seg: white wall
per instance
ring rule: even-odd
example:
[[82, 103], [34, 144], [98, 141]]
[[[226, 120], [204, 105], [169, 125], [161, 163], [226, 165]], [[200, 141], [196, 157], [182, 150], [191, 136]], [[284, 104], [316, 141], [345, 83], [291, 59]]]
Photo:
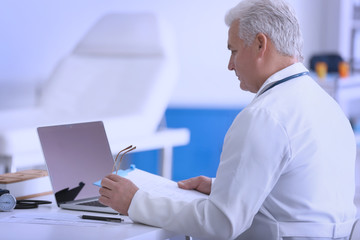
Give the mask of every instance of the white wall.
[[[180, 70], [179, 83], [171, 102], [171, 106], [230, 107], [242, 107], [251, 100], [252, 94], [246, 93], [239, 90], [238, 83], [234, 73], [228, 71], [227, 66], [229, 54], [227, 47], [227, 28], [223, 21], [226, 11], [236, 4], [238, 0], [211, 1], [207, 0], [133, 0], [58, 0], [54, 1], [42, 0], [1, 0], [0, 14], [0, 86], [16, 85], [32, 83], [39, 83], [46, 80], [60, 58], [69, 53], [76, 43], [92, 24], [105, 13], [119, 11], [153, 11], [165, 18], [173, 25], [176, 36], [179, 56]], [[337, 33], [327, 22], [330, 18], [336, 24], [340, 17], [333, 14], [341, 2], [350, 0], [290, 0], [298, 14], [305, 41], [304, 53], [306, 65], [310, 56], [316, 52], [337, 50], [340, 44], [337, 37], [328, 37]], [[7, 91], [4, 86], [0, 94]], [[330, 16], [327, 11], [331, 12]]]

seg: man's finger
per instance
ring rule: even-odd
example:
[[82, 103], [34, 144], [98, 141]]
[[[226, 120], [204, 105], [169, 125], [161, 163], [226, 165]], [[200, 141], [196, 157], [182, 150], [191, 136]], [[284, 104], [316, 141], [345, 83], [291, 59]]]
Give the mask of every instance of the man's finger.
[[112, 189], [116, 182], [118, 182], [122, 181], [122, 177], [119, 176], [114, 174], [111, 174], [106, 176], [102, 179], [101, 184], [101, 186], [104, 187], [111, 189]]
[[196, 189], [198, 186], [199, 185], [198, 178], [192, 178], [178, 182], [178, 186], [183, 189]]
[[99, 190], [99, 194], [102, 196], [104, 196], [110, 198], [111, 196], [111, 190], [107, 188], [103, 187], [102, 186]]
[[101, 186], [105, 188], [111, 189], [112, 184], [113, 186], [113, 181], [111, 180], [107, 177], [106, 177], [104, 178], [103, 178], [101, 182]]
[[109, 206], [110, 204], [110, 199], [104, 196], [100, 196], [98, 200], [99, 200], [100, 203], [106, 206]]
[[115, 182], [117, 182], [122, 181], [120, 180], [124, 178], [120, 176], [115, 174], [110, 174], [105, 177]]

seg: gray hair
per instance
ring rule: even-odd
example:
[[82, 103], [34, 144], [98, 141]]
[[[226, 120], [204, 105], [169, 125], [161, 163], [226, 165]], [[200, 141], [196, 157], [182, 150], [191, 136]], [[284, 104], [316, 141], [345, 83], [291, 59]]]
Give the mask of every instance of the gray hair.
[[283, 0], [243, 0], [226, 14], [225, 19], [225, 23], [230, 27], [233, 21], [238, 20], [239, 22], [239, 36], [247, 45], [251, 45], [258, 33], [262, 33], [266, 35], [270, 38], [278, 52], [286, 56], [296, 57], [299, 61], [303, 61], [302, 50], [303, 40], [298, 21], [294, 11], [289, 5], [288, 3]]

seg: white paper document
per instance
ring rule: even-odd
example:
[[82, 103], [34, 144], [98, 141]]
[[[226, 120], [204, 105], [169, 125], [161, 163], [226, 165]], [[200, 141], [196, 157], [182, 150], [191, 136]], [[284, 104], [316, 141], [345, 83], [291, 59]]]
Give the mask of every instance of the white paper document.
[[152, 174], [148, 172], [136, 169], [128, 173], [125, 178], [129, 179], [140, 189], [151, 194], [152, 195], [158, 197], [165, 197], [173, 199], [179, 201], [184, 201], [189, 202], [195, 199], [202, 198], [206, 198], [209, 196], [194, 190], [186, 190], [179, 188], [176, 182], [160, 176]]
[[[173, 199], [179, 201], [184, 201], [189, 202], [195, 199], [202, 198], [206, 198], [209, 196], [194, 190], [185, 190], [178, 187], [177, 183], [169, 179], [138, 169], [132, 166], [131, 169], [125, 170], [119, 170], [118, 175], [122, 177], [126, 178], [130, 180], [140, 189], [151, 194], [152, 195], [158, 197], [164, 197]], [[94, 182], [93, 184], [101, 188], [101, 180]]]

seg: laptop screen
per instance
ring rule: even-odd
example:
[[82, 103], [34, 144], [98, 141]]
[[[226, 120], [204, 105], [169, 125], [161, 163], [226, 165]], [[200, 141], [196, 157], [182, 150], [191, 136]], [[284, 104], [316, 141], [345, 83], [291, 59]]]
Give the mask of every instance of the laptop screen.
[[113, 159], [104, 127], [103, 123], [101, 121], [97, 122], [92, 122], [42, 127], [38, 128], [38, 133], [53, 189], [58, 204], [73, 200], [77, 200], [99, 196], [98, 187], [93, 185], [94, 182], [111, 173], [113, 165]]

